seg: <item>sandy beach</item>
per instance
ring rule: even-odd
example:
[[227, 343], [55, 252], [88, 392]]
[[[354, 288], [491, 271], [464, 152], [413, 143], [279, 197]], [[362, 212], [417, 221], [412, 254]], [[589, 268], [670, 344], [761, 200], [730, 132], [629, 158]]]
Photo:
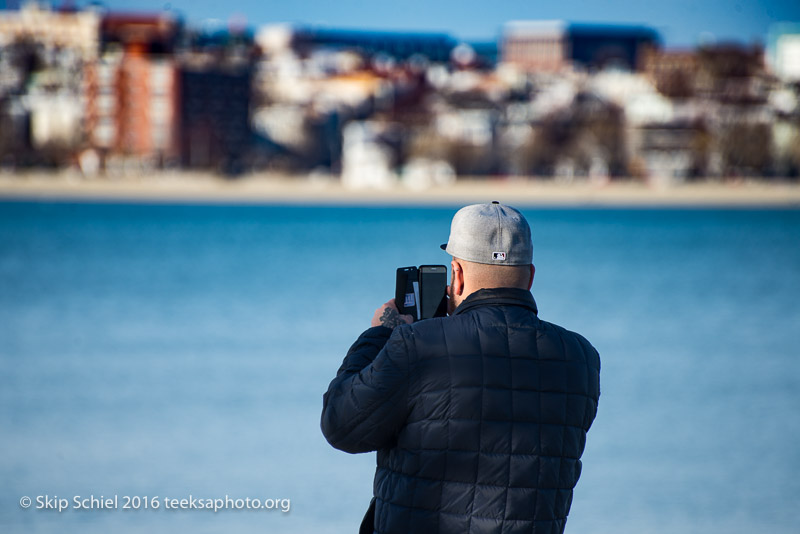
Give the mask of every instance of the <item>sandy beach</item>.
[[633, 182], [596, 183], [585, 181], [563, 184], [553, 180], [510, 178], [462, 179], [452, 186], [412, 189], [401, 184], [385, 189], [347, 189], [335, 178], [261, 174], [229, 179], [212, 174], [177, 172], [142, 176], [112, 178], [108, 177], [86, 178], [74, 173], [40, 173], [0, 174], [0, 199], [117, 201], [134, 202], [199, 202], [357, 205], [374, 204], [406, 205], [457, 204], [494, 200], [523, 205], [580, 206], [740, 206], [800, 207], [800, 183], [739, 180], [735, 182], [709, 182], [686, 184], [649, 184]]

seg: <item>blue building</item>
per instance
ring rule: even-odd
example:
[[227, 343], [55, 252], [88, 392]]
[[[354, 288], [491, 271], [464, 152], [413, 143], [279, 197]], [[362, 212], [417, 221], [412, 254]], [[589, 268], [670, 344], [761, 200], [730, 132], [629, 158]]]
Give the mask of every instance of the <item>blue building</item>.
[[449, 34], [437, 33], [390, 32], [300, 27], [294, 29], [292, 46], [301, 53], [323, 48], [342, 50], [352, 50], [368, 57], [384, 55], [403, 61], [413, 56], [423, 56], [434, 62], [447, 62], [452, 51], [458, 43]]
[[567, 31], [567, 36], [569, 44], [569, 59], [575, 64], [580, 65], [590, 70], [596, 70], [606, 68], [619, 68], [632, 71], [640, 68], [642, 52], [647, 46], [658, 47], [660, 40], [655, 30], [644, 26], [626, 26], [591, 24], [569, 24]]
[[660, 38], [656, 31], [646, 26], [567, 23], [563, 21], [515, 21], [505, 24], [501, 44], [503, 61], [514, 64], [527, 71], [557, 71], [567, 67], [577, 67], [592, 71], [613, 68], [633, 71], [639, 68], [646, 47], [660, 47]]

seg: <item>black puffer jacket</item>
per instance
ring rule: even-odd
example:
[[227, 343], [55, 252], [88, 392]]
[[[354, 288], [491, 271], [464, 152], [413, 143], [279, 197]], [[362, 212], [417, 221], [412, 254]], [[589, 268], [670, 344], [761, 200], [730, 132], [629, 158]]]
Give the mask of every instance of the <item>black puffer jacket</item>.
[[376, 502], [374, 529], [376, 533], [420, 534], [425, 533], [509, 533], [550, 534], [563, 532], [575, 485], [579, 477], [586, 433], [595, 417], [599, 395], [599, 353], [582, 336], [538, 319], [531, 292], [517, 289], [481, 290], [469, 296], [450, 317], [422, 321], [393, 330], [380, 326], [365, 331], [351, 348], [323, 400], [322, 425], [323, 434], [334, 447], [352, 453], [378, 450], [374, 487]]

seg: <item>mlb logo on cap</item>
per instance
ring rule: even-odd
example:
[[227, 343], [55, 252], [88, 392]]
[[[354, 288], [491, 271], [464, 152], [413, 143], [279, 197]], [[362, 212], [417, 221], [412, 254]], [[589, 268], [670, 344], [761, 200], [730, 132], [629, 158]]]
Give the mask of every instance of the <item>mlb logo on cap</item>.
[[506, 253], [504, 252], [493, 252], [492, 255], [492, 259], [496, 261], [505, 261], [506, 259]]

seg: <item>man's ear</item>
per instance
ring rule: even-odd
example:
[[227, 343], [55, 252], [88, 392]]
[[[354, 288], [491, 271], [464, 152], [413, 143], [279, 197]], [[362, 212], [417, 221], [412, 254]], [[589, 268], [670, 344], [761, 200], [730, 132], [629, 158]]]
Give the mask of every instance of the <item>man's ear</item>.
[[535, 267], [532, 263], [530, 266], [530, 280], [528, 286], [528, 290], [530, 290], [531, 289], [534, 278], [535, 272]]
[[464, 274], [463, 269], [461, 265], [457, 260], [453, 259], [451, 263], [451, 278], [452, 282], [451, 284], [453, 292], [457, 295], [462, 295], [464, 290]]

